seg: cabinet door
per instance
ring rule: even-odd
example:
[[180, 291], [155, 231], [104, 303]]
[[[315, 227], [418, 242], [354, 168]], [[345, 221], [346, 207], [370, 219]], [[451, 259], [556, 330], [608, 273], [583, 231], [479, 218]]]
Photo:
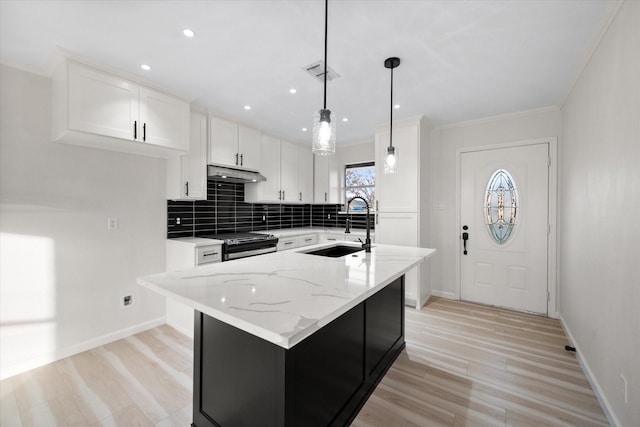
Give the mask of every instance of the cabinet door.
[[208, 141], [207, 136], [207, 116], [197, 112], [190, 113], [190, 145], [188, 154], [179, 156], [177, 155], [167, 159], [167, 198], [173, 200], [180, 199], [201, 200], [205, 200], [207, 195], [206, 176], [207, 148]]
[[139, 109], [138, 140], [154, 145], [179, 150], [186, 152], [189, 148], [188, 134], [189, 130], [189, 103], [174, 97], [147, 87], [141, 86], [139, 90]]
[[139, 90], [138, 85], [116, 76], [76, 64], [69, 63], [69, 111], [68, 125], [70, 129], [74, 130], [123, 139], [134, 140], [136, 135], [140, 141], [142, 136], [134, 130], [135, 125], [138, 120], [138, 100]]
[[261, 161], [260, 134], [258, 130], [239, 125], [238, 130], [238, 140], [239, 164], [238, 166], [244, 169], [249, 169], [257, 171], [260, 171]]
[[210, 124], [210, 135], [209, 158], [209, 163], [232, 167], [237, 167], [239, 162], [238, 141], [238, 126], [234, 123], [214, 117], [212, 117]]
[[261, 164], [261, 173], [266, 177], [266, 181], [255, 184], [245, 184], [245, 200], [249, 202], [278, 202], [281, 198], [280, 173], [280, 139], [262, 133], [260, 142], [262, 155]]
[[298, 201], [299, 193], [298, 171], [299, 167], [298, 150], [298, 145], [285, 141], [281, 141], [281, 188], [283, 192], [283, 200], [291, 202]]
[[298, 247], [298, 237], [291, 237], [287, 238], [280, 238], [277, 244], [277, 251], [281, 251], [296, 248]]
[[189, 154], [182, 156], [182, 182], [184, 186], [185, 196], [190, 199], [197, 199], [204, 200], [207, 196], [207, 173], [206, 169], [208, 137], [207, 136], [207, 116], [199, 113], [191, 113], [190, 122], [190, 141]]
[[313, 176], [313, 155], [310, 148], [305, 146], [299, 146], [298, 148], [299, 178], [298, 201], [305, 203], [312, 203], [314, 199]]
[[337, 162], [334, 156], [322, 156], [314, 155], [314, 203], [342, 203], [340, 179], [340, 175]]
[[329, 160], [328, 156], [314, 155], [314, 203], [329, 203]]
[[393, 137], [393, 144], [398, 155], [399, 169], [397, 174], [384, 174], [384, 159], [386, 152], [386, 148], [389, 144], [389, 130], [376, 133], [375, 143], [376, 171], [376, 199], [378, 203], [377, 209], [386, 212], [418, 212], [418, 169], [419, 165], [418, 152], [419, 133], [417, 125], [394, 128]]
[[[375, 240], [377, 243], [404, 246], [417, 247], [419, 234], [417, 213], [391, 212], [376, 212]], [[405, 288], [407, 304], [416, 305], [419, 283], [418, 268], [414, 268], [405, 274]]]

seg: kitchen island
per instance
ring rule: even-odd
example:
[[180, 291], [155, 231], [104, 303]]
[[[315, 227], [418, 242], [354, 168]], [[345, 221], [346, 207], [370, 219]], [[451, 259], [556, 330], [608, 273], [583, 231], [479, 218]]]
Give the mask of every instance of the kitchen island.
[[404, 346], [404, 274], [436, 252], [432, 249], [382, 245], [374, 245], [371, 253], [359, 252], [335, 258], [312, 255], [305, 252], [333, 245], [320, 244], [293, 251], [280, 252], [139, 278], [138, 284], [195, 308], [194, 337], [194, 426], [320, 426], [349, 424]]

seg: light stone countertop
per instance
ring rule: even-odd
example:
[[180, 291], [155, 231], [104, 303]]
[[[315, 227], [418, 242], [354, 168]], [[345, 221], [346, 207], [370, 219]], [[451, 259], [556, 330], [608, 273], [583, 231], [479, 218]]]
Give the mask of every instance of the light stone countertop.
[[221, 245], [225, 242], [223, 240], [211, 239], [207, 238], [189, 237], [185, 237], [181, 238], [171, 238], [166, 240], [175, 243], [189, 245], [193, 247], [207, 246], [212, 245]]
[[[137, 279], [138, 284], [182, 303], [212, 317], [285, 348], [290, 348], [363, 301], [414, 267], [433, 255], [434, 249], [374, 244], [372, 252], [367, 254], [363, 251], [337, 258], [318, 256], [303, 253], [314, 249], [333, 246], [337, 243], [323, 243], [297, 249], [219, 263], [205, 265], [189, 269], [146, 276]], [[356, 243], [340, 242], [341, 245], [360, 246]]]
[[[279, 229], [264, 231], [258, 231], [258, 233], [268, 233], [280, 238], [284, 238], [308, 234], [319, 233], [344, 234], [344, 228], [302, 227], [301, 228]], [[354, 229], [352, 226], [350, 234], [356, 236], [366, 236], [366, 230], [358, 228]], [[375, 235], [375, 230], [371, 230], [370, 233], [372, 237]]]

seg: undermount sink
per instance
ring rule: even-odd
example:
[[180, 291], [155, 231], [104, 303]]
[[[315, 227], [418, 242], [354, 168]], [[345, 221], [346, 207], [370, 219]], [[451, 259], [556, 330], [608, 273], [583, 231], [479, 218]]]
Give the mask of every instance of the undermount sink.
[[320, 256], [331, 257], [335, 258], [362, 251], [365, 250], [360, 247], [353, 246], [347, 245], [333, 245], [335, 246], [326, 247], [309, 251], [300, 251], [303, 253]]

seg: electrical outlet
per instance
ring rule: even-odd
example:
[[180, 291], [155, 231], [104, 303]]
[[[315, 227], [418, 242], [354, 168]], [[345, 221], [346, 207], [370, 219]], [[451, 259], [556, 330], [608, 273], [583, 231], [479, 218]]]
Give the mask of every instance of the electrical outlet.
[[622, 391], [624, 399], [625, 404], [629, 403], [628, 402], [628, 385], [627, 380], [623, 374], [620, 374]]
[[128, 295], [123, 297], [123, 307], [128, 307], [132, 305], [133, 305], [133, 295]]
[[118, 229], [118, 218], [116, 217], [107, 217], [107, 230], [110, 231]]
[[180, 217], [176, 217], [176, 225], [180, 225], [181, 223], [181, 219]]

